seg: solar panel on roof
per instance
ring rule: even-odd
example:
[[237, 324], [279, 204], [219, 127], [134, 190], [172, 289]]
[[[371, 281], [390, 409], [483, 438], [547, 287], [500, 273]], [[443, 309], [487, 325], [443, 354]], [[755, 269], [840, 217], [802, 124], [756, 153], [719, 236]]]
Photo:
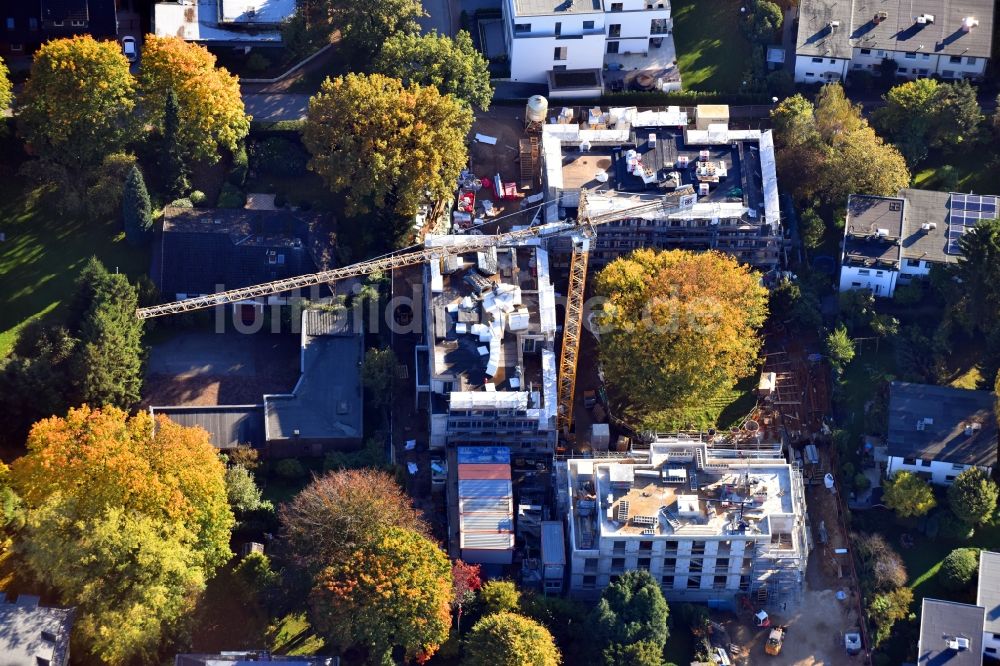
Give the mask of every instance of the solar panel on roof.
[[947, 251], [951, 254], [960, 254], [959, 241], [966, 231], [973, 226], [980, 220], [993, 218], [1000, 207], [1000, 197], [952, 193], [950, 197], [949, 208], [949, 226]]

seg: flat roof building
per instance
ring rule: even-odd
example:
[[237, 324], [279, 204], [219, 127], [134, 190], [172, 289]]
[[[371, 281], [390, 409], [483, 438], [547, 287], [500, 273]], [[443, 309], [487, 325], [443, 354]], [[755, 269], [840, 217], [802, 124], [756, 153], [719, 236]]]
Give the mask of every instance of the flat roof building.
[[918, 666], [934, 666], [938, 664], [948, 664], [948, 666], [981, 666], [983, 662], [982, 630], [985, 610], [982, 606], [972, 605], [928, 598], [924, 598], [921, 605], [920, 629], [917, 662]]
[[53, 666], [65, 666], [69, 663], [70, 649], [70, 636], [75, 617], [75, 609], [43, 607], [39, 605], [39, 597], [31, 595], [19, 595], [13, 603], [8, 602], [4, 596], [0, 595], [0, 662], [5, 666], [38, 666], [42, 664]]
[[983, 656], [996, 660], [1000, 655], [1000, 553], [981, 550], [978, 576], [976, 604], [984, 608], [985, 613], [983, 631]]
[[745, 436], [728, 437], [657, 436], [647, 451], [635, 451], [626, 456], [567, 460], [559, 470], [567, 515], [570, 562], [570, 592], [576, 596], [595, 597], [616, 577], [628, 569], [647, 569], [659, 583], [668, 600], [711, 602], [732, 606], [738, 593], [752, 594], [764, 604], [780, 605], [799, 601], [810, 546], [802, 477], [783, 457], [780, 438]]

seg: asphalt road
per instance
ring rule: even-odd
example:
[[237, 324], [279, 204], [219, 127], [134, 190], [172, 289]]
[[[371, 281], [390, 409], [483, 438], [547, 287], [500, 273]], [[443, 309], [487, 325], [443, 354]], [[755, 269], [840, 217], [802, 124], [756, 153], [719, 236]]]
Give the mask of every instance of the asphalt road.
[[305, 119], [308, 106], [309, 95], [296, 93], [243, 93], [243, 99], [247, 113], [256, 121], [268, 122]]
[[459, 12], [455, 6], [455, 0], [422, 0], [424, 10], [427, 16], [418, 20], [424, 33], [435, 30], [440, 34], [454, 36], [458, 29], [458, 16]]

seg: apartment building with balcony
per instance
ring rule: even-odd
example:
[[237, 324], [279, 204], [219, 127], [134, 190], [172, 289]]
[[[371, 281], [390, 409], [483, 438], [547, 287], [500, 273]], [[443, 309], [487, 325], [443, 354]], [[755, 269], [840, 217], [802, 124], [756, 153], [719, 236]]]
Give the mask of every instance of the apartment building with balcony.
[[778, 606], [799, 601], [810, 545], [801, 472], [784, 460], [777, 430], [721, 437], [658, 436], [647, 451], [633, 451], [625, 457], [570, 459], [556, 469], [567, 519], [570, 560], [569, 590], [574, 597], [594, 598], [617, 577], [627, 570], [646, 569], [657, 580], [669, 601], [690, 601], [732, 607], [738, 594], [752, 595], [762, 605]]

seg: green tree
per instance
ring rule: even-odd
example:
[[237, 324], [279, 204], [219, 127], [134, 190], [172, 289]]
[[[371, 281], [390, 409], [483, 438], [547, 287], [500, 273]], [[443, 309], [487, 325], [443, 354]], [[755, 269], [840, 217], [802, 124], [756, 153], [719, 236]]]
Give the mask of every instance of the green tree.
[[142, 341], [142, 321], [135, 316], [138, 300], [137, 290], [128, 281], [126, 275], [105, 273], [95, 286], [94, 297], [83, 319], [80, 330], [81, 344], [74, 360], [74, 374], [79, 396], [83, 402], [97, 406], [112, 405], [127, 409], [139, 401], [143, 380], [143, 366], [145, 351]]
[[776, 144], [781, 147], [793, 146], [810, 143], [818, 143], [821, 139], [816, 127], [815, 110], [814, 104], [799, 93], [783, 99], [771, 112], [770, 115], [774, 130]]
[[0, 57], [0, 109], [7, 109], [11, 107], [13, 103], [13, 87], [9, 78], [9, 71], [4, 61]]
[[521, 597], [520, 592], [515, 584], [510, 581], [492, 580], [484, 583], [479, 592], [479, 599], [484, 614], [509, 613], [517, 612], [520, 607]]
[[414, 530], [423, 534], [430, 534], [429, 528], [412, 506], [409, 498], [388, 474], [372, 470], [345, 470], [325, 474], [316, 478], [291, 501], [281, 506], [282, 539], [287, 555], [293, 564], [312, 576], [334, 561], [344, 559], [351, 553], [379, 538], [387, 529], [396, 527]]
[[373, 348], [366, 351], [361, 371], [362, 384], [367, 391], [373, 405], [378, 408], [384, 408], [391, 404], [394, 398], [394, 390], [397, 367], [397, 359], [391, 348], [378, 349]]
[[134, 82], [126, 59], [116, 41], [96, 41], [88, 35], [45, 42], [34, 55], [30, 75], [17, 101], [16, 115], [21, 134], [41, 158], [67, 169], [75, 181], [88, 168], [99, 164], [105, 155], [122, 150], [128, 139], [134, 105]]
[[957, 147], [974, 142], [978, 136], [978, 130], [984, 118], [977, 96], [977, 89], [965, 78], [953, 82], [940, 84], [935, 100], [936, 116], [935, 132], [932, 137], [932, 145]]
[[820, 186], [823, 198], [831, 202], [843, 202], [851, 194], [866, 194], [880, 196], [893, 196], [901, 189], [909, 186], [911, 176], [904, 157], [895, 146], [886, 143], [871, 127], [865, 125], [859, 129], [838, 136], [824, 163], [820, 179]]
[[[143, 42], [142, 63], [139, 78], [139, 88], [146, 121], [166, 136], [167, 99], [171, 90], [176, 94], [178, 109], [178, 123], [175, 142], [181, 146], [185, 157], [216, 162], [221, 148], [235, 153], [249, 131], [249, 118], [246, 114], [237, 78], [225, 69], [216, 66], [216, 57], [203, 46], [174, 37], [147, 35]], [[167, 173], [169, 186], [177, 186], [177, 170]]]
[[783, 279], [769, 293], [769, 311], [776, 322], [780, 322], [794, 329], [809, 330], [817, 330], [822, 322], [822, 318], [819, 301], [814, 291], [807, 285], [803, 286], [791, 279]]
[[421, 3], [417, 0], [324, 0], [332, 11], [332, 28], [340, 31], [344, 45], [348, 53], [354, 53], [356, 59], [362, 59], [379, 52], [380, 48], [393, 36], [399, 34], [416, 34], [420, 31], [417, 19], [424, 15]]
[[866, 123], [862, 118], [860, 105], [854, 105], [847, 97], [840, 83], [829, 83], [822, 86], [817, 96], [814, 115], [816, 129], [824, 142], [831, 145], [835, 144], [839, 138], [849, 135], [865, 127]]
[[814, 209], [810, 208], [803, 211], [800, 220], [800, 228], [802, 240], [806, 248], [813, 249], [819, 247], [822, 243], [826, 228], [822, 218], [818, 215]]
[[125, 181], [122, 202], [122, 209], [126, 239], [131, 245], [142, 245], [150, 240], [153, 224], [150, 200], [141, 171], [136, 166], [132, 166]]
[[758, 0], [751, 5], [751, 9], [744, 19], [744, 31], [747, 37], [752, 41], [767, 43], [771, 42], [776, 34], [781, 28], [783, 21], [783, 10], [776, 4], [768, 0]]
[[599, 603], [592, 613], [591, 619], [594, 641], [602, 656], [602, 662], [607, 666], [627, 666], [640, 664], [644, 666], [659, 666], [662, 662], [662, 653], [668, 636], [667, 621], [669, 609], [658, 584], [646, 570], [625, 571], [619, 579], [605, 588]]
[[958, 240], [961, 253], [957, 267], [957, 276], [961, 282], [961, 291], [964, 296], [963, 302], [973, 325], [980, 331], [988, 335], [992, 333], [995, 323], [1000, 317], [1000, 219], [979, 221]]
[[242, 558], [233, 569], [233, 576], [239, 586], [243, 597], [248, 603], [263, 604], [276, 593], [282, 582], [280, 574], [273, 570], [269, 557], [263, 553], [257, 552], [251, 552]]
[[163, 638], [181, 628], [188, 619], [208, 577], [231, 556], [228, 543], [234, 520], [226, 499], [224, 469], [204, 430], [179, 426], [162, 416], [156, 421], [143, 411], [131, 418], [119, 409], [92, 410], [86, 407], [70, 410], [65, 418], [50, 418], [36, 424], [29, 435], [26, 453], [11, 468], [11, 484], [27, 508], [27, 523], [17, 546], [31, 572], [41, 582], [57, 590], [62, 603], [77, 606], [81, 613], [74, 629], [92, 656], [101, 663], [118, 664], [152, 661]]
[[164, 110], [162, 136], [160, 155], [160, 164], [167, 194], [174, 197], [181, 197], [190, 190], [190, 184], [187, 163], [184, 157], [184, 150], [180, 142], [180, 110], [176, 94], [172, 88], [167, 91], [164, 104]]
[[979, 567], [979, 548], [959, 548], [951, 551], [944, 559], [938, 572], [942, 585], [947, 589], [953, 591], [960, 591], [968, 588], [977, 575]]
[[826, 351], [832, 365], [840, 372], [853, 360], [855, 353], [854, 343], [847, 330], [843, 325], [838, 325], [834, 330], [829, 333], [826, 339]]
[[435, 86], [442, 94], [449, 94], [485, 111], [489, 107], [493, 94], [487, 60], [475, 47], [468, 32], [462, 29], [453, 39], [445, 35], [440, 35], [434, 31], [426, 34], [406, 33], [396, 33], [385, 42], [375, 65], [375, 70], [393, 78], [401, 79], [405, 85]]
[[260, 489], [257, 485], [252, 473], [245, 466], [238, 464], [227, 467], [225, 477], [228, 498], [231, 508], [238, 515], [263, 509], [268, 510], [273, 509], [271, 502], [264, 500]]
[[394, 237], [409, 226], [408, 219], [427, 196], [441, 198], [451, 196], [453, 185], [467, 161], [465, 138], [471, 126], [473, 112], [465, 105], [431, 87], [405, 86], [398, 80], [375, 74], [370, 76], [351, 74], [323, 82], [320, 92], [311, 99], [303, 139], [312, 156], [309, 167], [321, 176], [334, 192], [347, 191], [348, 213], [354, 215], [373, 209], [390, 208], [402, 217], [392, 231]]
[[369, 663], [387, 663], [389, 654], [397, 647], [401, 647], [408, 658], [428, 658], [447, 637], [451, 623], [450, 606], [452, 592], [451, 565], [446, 555], [429, 539], [413, 531], [393, 527], [385, 531], [380, 537], [341, 559], [335, 559], [321, 572], [310, 598], [312, 624], [321, 634], [339, 647], [361, 646], [369, 650]]
[[[646, 248], [608, 264], [596, 277], [596, 293], [604, 299], [599, 320], [601, 361], [614, 394], [631, 416], [651, 426], [689, 418], [687, 414], [728, 390], [753, 370], [761, 343], [758, 332], [767, 314], [767, 290], [760, 286], [757, 275], [731, 257], [717, 252], [657, 251]], [[646, 359], [644, 363], [635, 363], [636, 358]]]
[[901, 517], [918, 517], [924, 515], [937, 504], [929, 484], [922, 479], [907, 471], [898, 472], [884, 484], [883, 500], [886, 506], [896, 511], [897, 515]]
[[899, 620], [906, 619], [909, 615], [909, 608], [913, 598], [912, 589], [905, 587], [901, 587], [891, 591], [875, 595], [868, 604], [867, 609], [869, 619], [875, 627], [875, 635], [873, 641], [876, 647], [882, 643], [890, 634], [893, 626]]
[[970, 467], [959, 474], [948, 488], [948, 502], [952, 512], [961, 520], [970, 525], [979, 525], [991, 522], [996, 512], [998, 496], [1000, 490], [995, 482], [981, 469], [977, 467]]
[[557, 666], [560, 662], [560, 654], [549, 631], [542, 625], [533, 620], [511, 612], [500, 612], [485, 616], [475, 624], [465, 639], [465, 654], [462, 662], [463, 666]]

